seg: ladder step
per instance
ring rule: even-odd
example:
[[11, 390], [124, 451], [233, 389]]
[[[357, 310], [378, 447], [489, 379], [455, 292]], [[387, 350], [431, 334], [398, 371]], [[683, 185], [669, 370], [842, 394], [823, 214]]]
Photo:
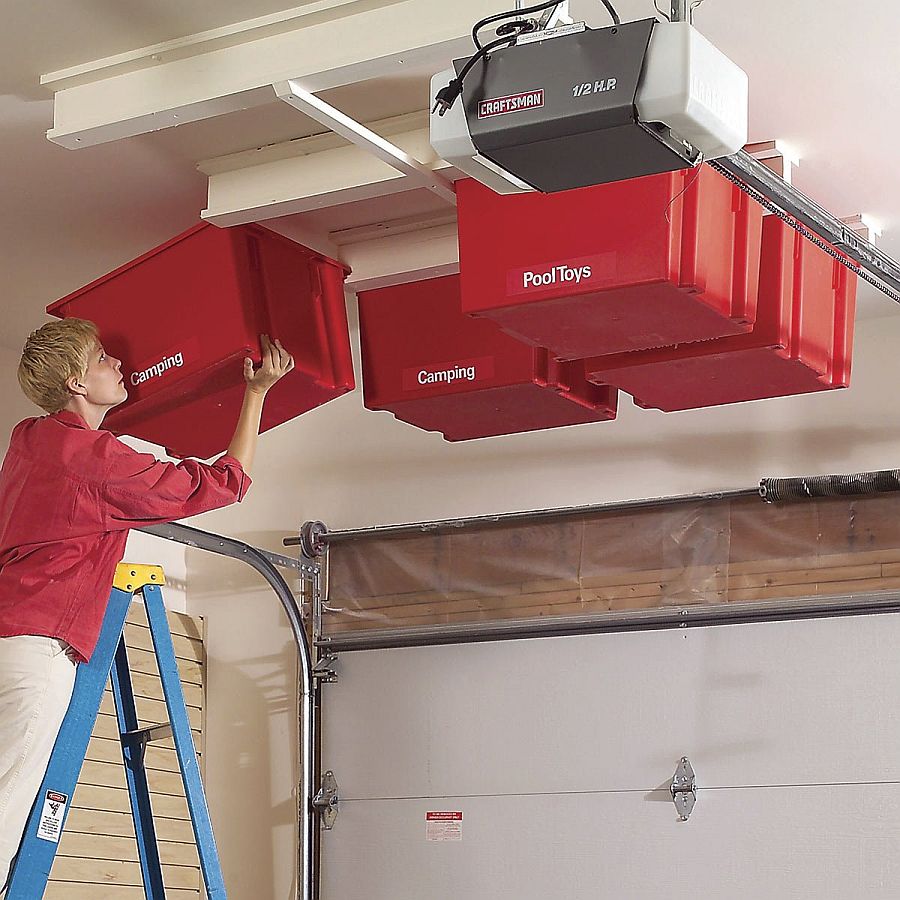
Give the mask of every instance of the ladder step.
[[171, 723], [165, 723], [149, 727], [123, 732], [121, 735], [121, 740], [123, 744], [130, 743], [140, 743], [145, 745], [146, 743], [157, 740], [164, 740], [173, 736]]

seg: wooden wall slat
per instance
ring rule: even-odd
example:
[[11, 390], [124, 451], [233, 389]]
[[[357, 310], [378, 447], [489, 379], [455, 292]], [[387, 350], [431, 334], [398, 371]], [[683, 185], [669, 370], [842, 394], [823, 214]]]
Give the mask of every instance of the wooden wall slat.
[[[129, 837], [134, 838], [134, 825], [131, 813], [115, 812], [93, 809], [82, 809], [75, 807], [70, 811], [66, 824], [66, 833], [71, 832]], [[192, 825], [188, 820], [160, 818], [154, 822], [158, 840], [186, 843], [193, 843], [194, 839]]]
[[[136, 842], [133, 835], [126, 836], [99, 835], [71, 832], [67, 830], [62, 836], [57, 854], [58, 857], [71, 857], [87, 859], [107, 859], [139, 862]], [[161, 862], [166, 865], [192, 866], [199, 867], [199, 860], [195, 844], [158, 840]]]
[[[49, 883], [44, 896], [45, 900], [145, 900], [145, 893], [143, 887], [123, 885], [112, 885], [97, 883], [82, 883], [58, 881], [54, 881]], [[166, 894], [167, 900], [199, 900], [200, 894], [198, 890], [175, 889], [167, 889]]]
[[[143, 884], [140, 863], [121, 860], [58, 857], [54, 867], [54, 880], [66, 882], [83, 882], [122, 886], [139, 886]], [[199, 891], [200, 883], [200, 867], [188, 866], [173, 866], [163, 865], [163, 881], [166, 888], [186, 889]]]
[[[150, 699], [143, 697], [135, 697], [135, 704], [139, 720], [157, 724], [169, 721], [167, 708], [165, 702], [161, 700]], [[202, 713], [200, 707], [187, 706], [188, 719], [192, 730], [200, 731], [202, 724]], [[112, 692], [108, 690], [104, 694], [101, 700], [100, 710], [101, 714], [115, 716], [115, 707]]]
[[[90, 740], [85, 760], [89, 761], [122, 764], [122, 750], [120, 742], [114, 739], [107, 739], [94, 735]], [[178, 772], [178, 762], [174, 750], [161, 747], [151, 744], [146, 748], [145, 763], [145, 768], [161, 770], [167, 772]]]

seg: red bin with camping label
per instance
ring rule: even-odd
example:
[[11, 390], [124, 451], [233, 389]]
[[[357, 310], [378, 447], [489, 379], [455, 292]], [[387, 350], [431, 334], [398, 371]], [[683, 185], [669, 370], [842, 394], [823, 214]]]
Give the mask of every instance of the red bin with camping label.
[[460, 307], [459, 276], [453, 275], [359, 293], [364, 400], [367, 409], [390, 411], [397, 418], [424, 430], [440, 432], [449, 442], [611, 420], [616, 416], [617, 392], [612, 388], [587, 382], [581, 363], [557, 363], [547, 352], [516, 341], [502, 332], [494, 323], [463, 316]]
[[343, 286], [348, 270], [337, 262], [255, 224], [223, 229], [202, 223], [49, 306], [48, 312], [61, 318], [79, 317], [94, 321], [109, 352], [122, 360], [130, 399], [108, 413], [103, 426], [116, 433], [128, 434], [162, 445], [174, 456], [210, 457], [226, 449], [236, 424], [244, 392], [242, 361], [247, 355], [260, 362], [259, 334], [279, 339], [295, 358], [296, 368], [269, 390], [260, 429], [264, 432], [355, 388]]

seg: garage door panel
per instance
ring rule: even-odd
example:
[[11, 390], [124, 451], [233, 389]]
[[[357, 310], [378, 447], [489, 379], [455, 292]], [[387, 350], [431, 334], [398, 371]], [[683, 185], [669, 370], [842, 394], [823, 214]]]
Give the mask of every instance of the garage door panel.
[[[323, 835], [322, 900], [396, 900], [400, 898], [439, 900], [540, 900], [553, 896], [570, 900], [637, 900], [717, 898], [724, 900], [809, 900], [871, 900], [900, 897], [900, 857], [895, 851], [895, 836], [900, 828], [900, 784], [854, 786], [702, 790], [689, 822], [680, 823], [666, 795], [626, 792], [465, 798], [450, 797], [440, 800], [344, 801], [334, 830]], [[426, 811], [463, 811], [461, 842], [426, 841]]]
[[322, 762], [336, 773], [343, 797], [356, 799], [543, 792], [650, 790], [671, 775], [681, 754], [693, 759], [700, 786], [791, 785], [842, 782], [900, 781], [900, 652], [900, 616], [886, 615], [622, 634], [594, 635], [453, 646], [353, 652], [340, 655], [338, 684], [324, 686]]

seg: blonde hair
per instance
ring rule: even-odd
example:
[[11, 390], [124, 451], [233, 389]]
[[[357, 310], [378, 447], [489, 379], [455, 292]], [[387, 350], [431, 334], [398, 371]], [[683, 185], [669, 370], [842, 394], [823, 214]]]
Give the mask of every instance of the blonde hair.
[[99, 337], [95, 323], [83, 319], [71, 318], [47, 323], [32, 333], [27, 339], [19, 365], [17, 374], [19, 383], [26, 397], [48, 413], [58, 412], [67, 405], [71, 397], [67, 382], [71, 377], [83, 378], [86, 374], [91, 354]]

